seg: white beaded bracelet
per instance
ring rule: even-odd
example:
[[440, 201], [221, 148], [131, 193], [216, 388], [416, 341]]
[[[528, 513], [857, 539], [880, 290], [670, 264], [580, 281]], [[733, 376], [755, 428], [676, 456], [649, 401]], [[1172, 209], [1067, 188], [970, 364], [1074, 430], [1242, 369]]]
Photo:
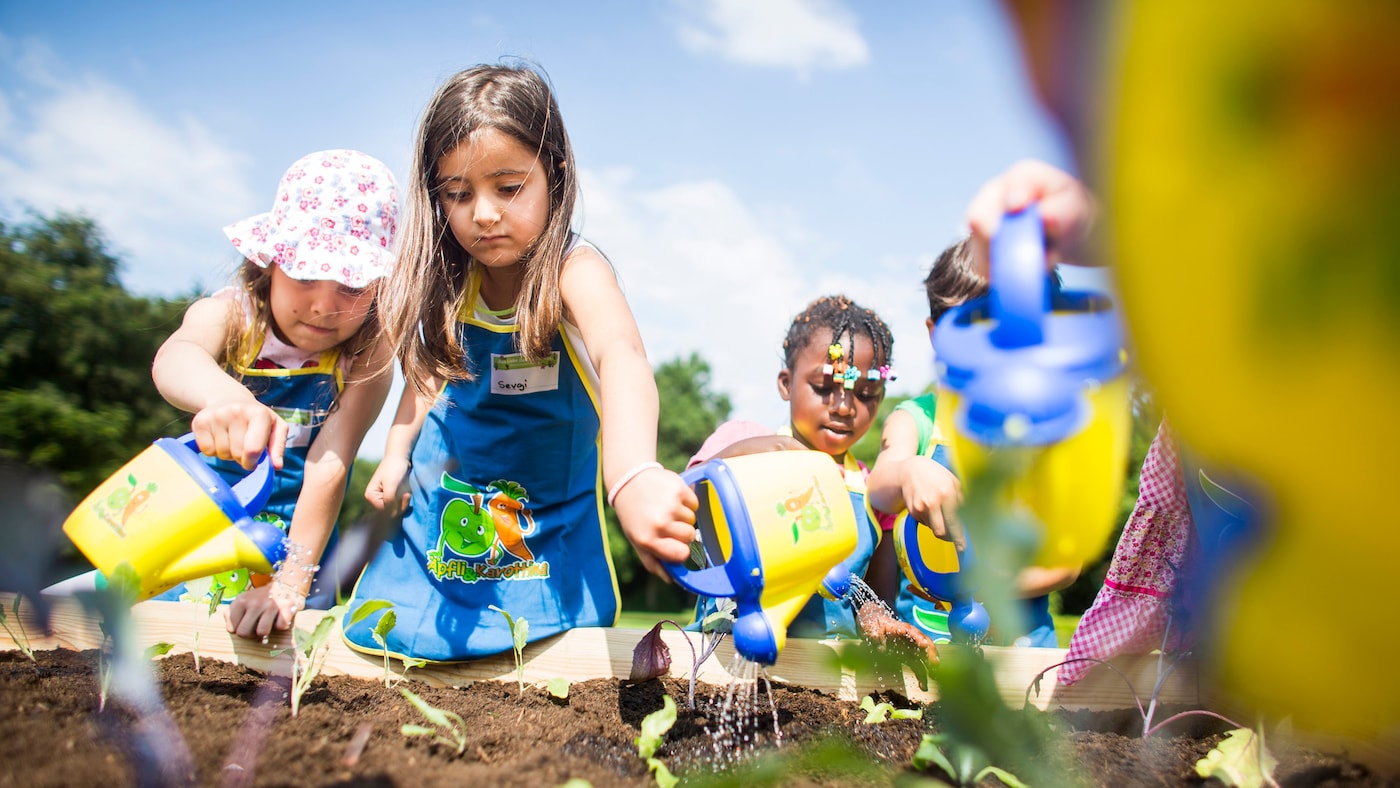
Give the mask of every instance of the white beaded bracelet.
[[663, 469], [663, 465], [655, 460], [639, 464], [628, 471], [609, 489], [606, 499], [608, 506], [612, 507], [617, 496], [624, 487], [638, 476], [651, 469]]

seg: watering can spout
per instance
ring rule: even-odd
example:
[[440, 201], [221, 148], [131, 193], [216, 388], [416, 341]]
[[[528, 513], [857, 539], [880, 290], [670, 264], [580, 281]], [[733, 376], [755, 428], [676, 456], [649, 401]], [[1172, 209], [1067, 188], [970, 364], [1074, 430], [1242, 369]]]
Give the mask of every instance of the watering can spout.
[[852, 573], [847, 562], [843, 561], [831, 570], [823, 579], [818, 591], [825, 598], [831, 601], [838, 601], [846, 596], [850, 589]]

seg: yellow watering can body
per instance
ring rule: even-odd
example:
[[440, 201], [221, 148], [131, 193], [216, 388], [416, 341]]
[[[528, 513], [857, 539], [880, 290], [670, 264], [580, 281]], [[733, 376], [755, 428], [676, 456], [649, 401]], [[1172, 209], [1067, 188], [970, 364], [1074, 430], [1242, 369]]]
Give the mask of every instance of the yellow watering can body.
[[1044, 529], [1032, 566], [1083, 566], [1101, 555], [1114, 528], [1125, 475], [1131, 423], [1125, 349], [1121, 329], [1112, 300], [1102, 294], [1053, 290], [1045, 271], [1043, 231], [1037, 205], [1020, 212], [1006, 216], [991, 244], [990, 295], [961, 304], [943, 317], [933, 335], [940, 392], [935, 420], [948, 440], [951, 458], [969, 491], [974, 493], [995, 453], [1020, 455], [1024, 473], [1002, 490], [1005, 505], [1026, 510]]
[[68, 517], [62, 529], [104, 577], [111, 578], [121, 565], [129, 566], [140, 582], [138, 599], [148, 599], [184, 581], [243, 567], [262, 573], [271, 573], [285, 555], [284, 534], [273, 524], [254, 520], [273, 487], [272, 466], [266, 455], [252, 472], [232, 488], [202, 460], [191, 434], [179, 439], [161, 438], [96, 488]]
[[771, 665], [786, 642], [786, 629], [814, 593], [836, 598], [845, 595], [851, 573], [844, 562], [856, 551], [858, 540], [857, 522], [840, 468], [823, 452], [806, 450], [763, 453], [710, 461], [685, 472], [681, 477], [694, 488], [701, 502], [696, 521], [711, 566], [697, 570], [671, 563], [665, 567], [679, 585], [701, 596], [733, 598], [737, 606], [733, 634], [735, 649], [748, 660]]
[[[972, 568], [976, 561], [972, 540], [969, 534], [961, 555], [952, 541], [937, 538], [931, 529], [924, 526], [906, 512], [901, 512], [896, 519], [892, 535], [896, 555], [903, 574], [912, 587], [923, 595], [950, 604], [945, 623], [954, 642], [980, 644], [990, 629], [990, 617], [985, 607], [973, 597], [976, 589], [972, 576]], [[920, 608], [910, 612], [914, 618], [926, 611]], [[915, 620], [916, 625], [924, 626], [923, 622]]]

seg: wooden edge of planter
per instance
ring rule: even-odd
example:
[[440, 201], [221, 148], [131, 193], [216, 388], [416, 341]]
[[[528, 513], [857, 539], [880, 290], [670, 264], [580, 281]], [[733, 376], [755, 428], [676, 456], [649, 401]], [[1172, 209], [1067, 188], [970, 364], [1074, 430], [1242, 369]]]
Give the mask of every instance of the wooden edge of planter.
[[[290, 668], [290, 654], [272, 655], [292, 645], [289, 632], [277, 632], [265, 642], [241, 638], [226, 631], [223, 616], [206, 617], [207, 608], [179, 602], [146, 601], [134, 606], [131, 614], [145, 646], [161, 643], [174, 644], [169, 654], [192, 653], [197, 643], [199, 655], [245, 666], [262, 672], [286, 675]], [[1038, 691], [1029, 694], [1029, 703], [1040, 708], [1107, 710], [1135, 707], [1137, 700], [1122, 676], [1098, 667], [1072, 687], [1058, 685], [1056, 664], [1063, 660], [1066, 650], [983, 647], [986, 658], [993, 664], [1000, 694], [1013, 709], [1027, 702], [1027, 690], [1038, 673], [1046, 671]], [[571, 681], [610, 677], [627, 680], [631, 671], [633, 651], [645, 631], [613, 628], [579, 628], [526, 645], [520, 679], [536, 685], [558, 677]], [[839, 666], [840, 642], [793, 638], [766, 673], [770, 680], [817, 689], [853, 702], [875, 691], [896, 690], [915, 702], [931, 702], [938, 697], [935, 683], [922, 690], [909, 668], [900, 676], [882, 676]], [[31, 648], [84, 650], [100, 647], [103, 637], [95, 617], [74, 598], [43, 597], [50, 610], [47, 635], [31, 600], [22, 599], [19, 611]], [[408, 676], [432, 685], [461, 686], [478, 680], [517, 681], [514, 655], [508, 652], [468, 662], [434, 664], [409, 669]], [[352, 650], [339, 635], [331, 636], [323, 673], [349, 675], [372, 680], [384, 678], [384, 658]], [[752, 671], [742, 677], [732, 644], [727, 639], [700, 667], [697, 680], [722, 687], [738, 680], [753, 680]], [[1159, 695], [1159, 703], [1200, 705], [1200, 696], [1194, 663], [1186, 662], [1168, 679]], [[665, 626], [660, 634], [671, 652], [671, 676], [689, 680], [693, 660], [690, 643], [699, 648], [699, 639]], [[1149, 691], [1156, 679], [1156, 657], [1125, 656], [1111, 662], [1140, 691]], [[324, 610], [300, 612], [296, 627], [309, 632], [324, 615]], [[8, 633], [0, 631], [0, 647], [9, 650], [20, 648]], [[15, 594], [0, 593], [0, 605], [10, 612]], [[403, 663], [390, 659], [390, 670], [403, 675]]]

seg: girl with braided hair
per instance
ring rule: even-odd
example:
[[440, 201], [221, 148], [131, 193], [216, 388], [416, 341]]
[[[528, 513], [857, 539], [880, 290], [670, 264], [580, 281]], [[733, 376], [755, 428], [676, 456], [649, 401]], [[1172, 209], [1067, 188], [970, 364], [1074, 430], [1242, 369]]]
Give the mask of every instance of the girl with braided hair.
[[[873, 424], [889, 380], [895, 379], [890, 364], [894, 339], [887, 325], [877, 314], [840, 294], [816, 299], [794, 318], [784, 341], [784, 367], [777, 373], [778, 394], [789, 403], [789, 425], [777, 431], [753, 422], [734, 420], [720, 425], [688, 463], [691, 467], [717, 457], [724, 458], [769, 451], [811, 449], [828, 454], [842, 469], [855, 512], [860, 535], [856, 551], [849, 562], [852, 572], [863, 576], [887, 525], [865, 503], [866, 468], [848, 452]], [[848, 600], [833, 602], [814, 595], [789, 628], [789, 637], [859, 637], [854, 611]], [[701, 598], [696, 621], [704, 621], [708, 599]]]

